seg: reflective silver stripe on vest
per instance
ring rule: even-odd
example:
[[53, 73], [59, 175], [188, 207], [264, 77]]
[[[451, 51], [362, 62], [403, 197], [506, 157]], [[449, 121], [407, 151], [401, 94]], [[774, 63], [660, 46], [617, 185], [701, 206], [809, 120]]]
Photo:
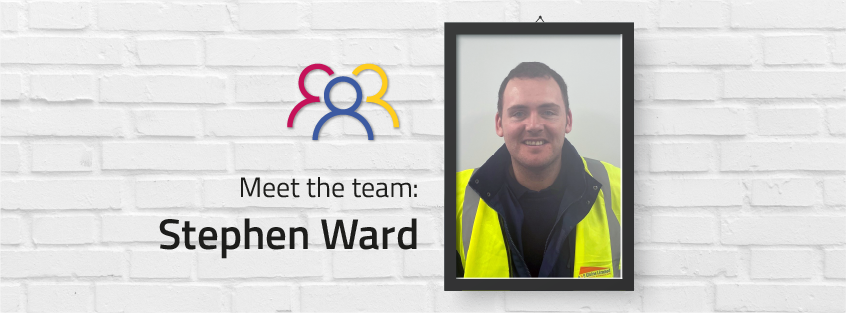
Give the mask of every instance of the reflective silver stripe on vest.
[[[473, 227], [480, 199], [480, 196], [470, 187], [473, 182], [473, 178], [471, 175], [471, 179], [467, 184], [464, 195], [462, 221], [462, 235], [465, 263], [467, 256]], [[475, 174], [477, 169], [473, 170]]]
[[602, 185], [601, 189], [604, 195], [605, 208], [608, 224], [613, 263], [613, 269], [614, 277], [620, 277], [621, 270], [619, 267], [621, 246], [620, 245], [620, 225], [618, 220], [612, 209], [612, 194], [610, 188], [610, 181], [606, 170], [603, 164], [597, 160], [585, 158], [588, 168], [594, 179], [595, 179]]

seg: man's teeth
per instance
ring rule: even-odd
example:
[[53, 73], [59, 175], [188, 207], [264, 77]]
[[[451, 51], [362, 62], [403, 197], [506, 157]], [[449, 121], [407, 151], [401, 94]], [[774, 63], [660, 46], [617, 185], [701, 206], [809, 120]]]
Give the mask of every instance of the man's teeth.
[[537, 140], [539, 141], [524, 141], [525, 144], [532, 146], [538, 146], [543, 144], [545, 142], [541, 140]]

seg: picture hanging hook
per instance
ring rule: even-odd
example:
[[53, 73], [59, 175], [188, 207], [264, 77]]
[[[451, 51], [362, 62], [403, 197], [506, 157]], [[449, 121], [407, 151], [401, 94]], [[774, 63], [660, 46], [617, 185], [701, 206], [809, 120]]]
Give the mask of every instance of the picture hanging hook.
[[542, 21], [540, 22], [546, 22], [541, 18], [543, 17], [539, 15], [538, 19], [534, 22]]

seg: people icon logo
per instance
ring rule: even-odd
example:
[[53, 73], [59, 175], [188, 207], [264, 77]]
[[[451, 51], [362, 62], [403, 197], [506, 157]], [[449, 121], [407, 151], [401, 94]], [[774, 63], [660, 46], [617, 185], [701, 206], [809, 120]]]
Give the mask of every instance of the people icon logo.
[[[347, 115], [355, 118], [362, 123], [365, 128], [369, 140], [374, 140], [373, 130], [367, 120], [360, 114], [356, 112], [362, 101], [363, 96], [361, 87], [354, 79], [348, 76], [340, 76], [332, 79], [325, 87], [323, 99], [330, 112], [325, 115], [319, 120], [314, 129], [312, 139], [317, 140], [321, 128], [330, 118], [340, 115]], [[380, 105], [386, 109], [392, 118], [394, 128], [398, 128], [399, 125], [397, 116], [391, 105], [380, 98], [387, 92], [388, 83], [387, 76], [384, 71], [378, 66], [374, 64], [363, 64], [354, 69], [352, 73], [356, 76], [364, 70], [372, 70], [379, 74], [381, 79], [381, 89], [374, 95], [366, 97], [365, 101]], [[305, 68], [300, 74], [298, 84], [301, 94], [306, 98], [297, 104], [289, 115], [287, 122], [287, 127], [292, 128], [295, 116], [301, 108], [310, 103], [320, 102], [320, 97], [311, 95], [305, 88], [305, 79], [308, 73], [314, 70], [322, 70], [330, 75], [334, 75], [332, 69], [323, 64], [312, 64]], [[352, 85], [356, 93], [356, 98], [354, 104], [348, 108], [344, 109], [340, 109], [333, 105], [330, 96], [331, 89], [337, 84], [343, 82]]]

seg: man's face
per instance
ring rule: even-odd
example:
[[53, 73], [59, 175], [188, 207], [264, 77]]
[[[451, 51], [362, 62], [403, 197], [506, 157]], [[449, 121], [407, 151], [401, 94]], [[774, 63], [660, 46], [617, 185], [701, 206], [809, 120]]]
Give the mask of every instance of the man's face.
[[565, 134], [571, 130], [572, 124], [572, 116], [565, 108], [564, 101], [558, 84], [551, 78], [515, 78], [508, 82], [504, 91], [502, 112], [496, 114], [496, 131], [499, 136], [504, 138], [506, 146], [512, 157], [519, 165], [528, 169], [542, 170], [556, 162], [560, 162], [561, 152], [565, 139]]

